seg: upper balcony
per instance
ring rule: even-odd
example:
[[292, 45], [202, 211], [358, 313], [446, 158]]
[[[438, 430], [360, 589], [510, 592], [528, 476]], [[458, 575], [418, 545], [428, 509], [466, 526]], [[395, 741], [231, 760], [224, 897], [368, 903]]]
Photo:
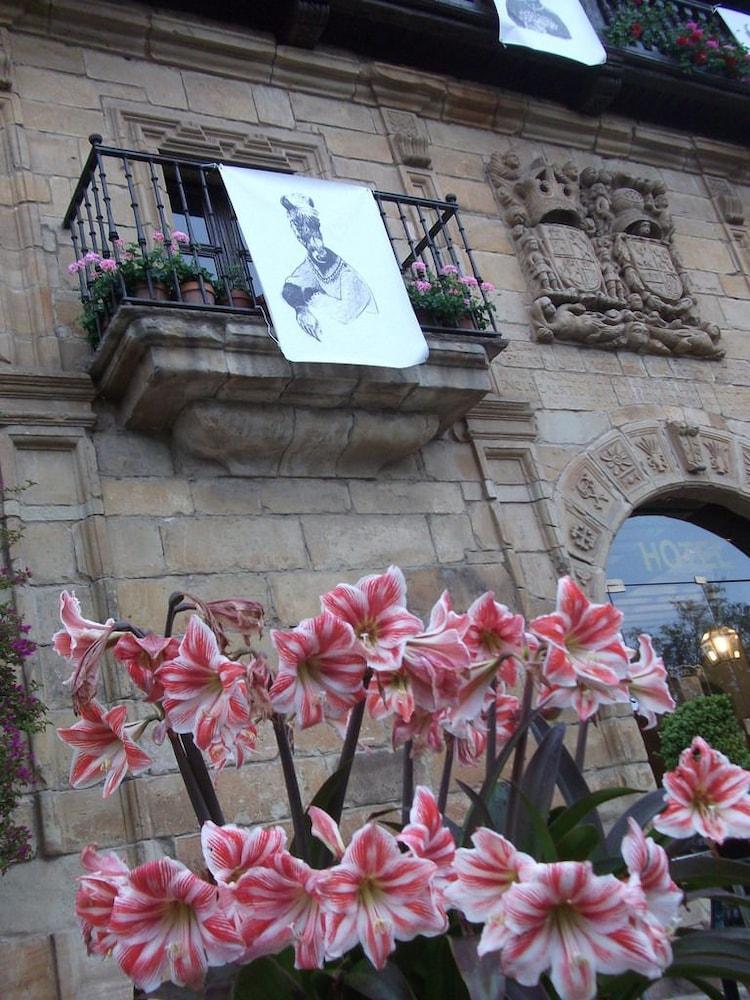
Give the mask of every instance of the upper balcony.
[[[731, 68], [728, 72], [713, 59], [693, 64], [673, 44], [679, 29], [692, 20], [722, 40], [732, 40], [709, 2], [693, 0], [580, 0], [609, 52], [606, 65], [592, 68], [528, 49], [499, 46], [497, 16], [492, 0], [315, 0], [314, 4], [291, 0], [257, 0], [239, 12], [232, 0], [217, 0], [211, 7], [211, 17], [274, 33], [279, 42], [312, 48], [321, 45], [352, 51], [384, 62], [401, 64], [558, 101], [584, 113], [596, 114], [608, 109], [635, 118], [675, 127], [697, 134], [747, 144], [747, 121], [750, 116], [750, 89]], [[641, 36], [608, 38], [608, 28], [635, 10], [664, 25], [660, 40], [644, 43]], [[205, 5], [198, 0], [159, 0], [159, 5], [205, 15]], [[750, 11], [748, 0], [731, 0], [730, 7]], [[554, 11], [555, 0], [543, 0]]]
[[393, 251], [408, 285], [413, 285], [414, 267], [455, 270], [470, 277], [472, 306], [460, 326], [445, 327], [433, 316], [422, 320], [430, 351], [428, 362], [405, 370], [352, 365], [289, 363], [277, 347], [259, 279], [220, 179], [218, 164], [107, 147], [92, 135], [92, 149], [65, 217], [77, 261], [68, 268], [78, 281], [83, 309], [81, 322], [94, 349], [90, 372], [102, 396], [114, 402], [122, 424], [144, 432], [172, 433], [184, 466], [218, 463], [231, 472], [262, 473], [374, 475], [384, 465], [412, 453], [476, 405], [490, 389], [489, 361], [505, 347], [454, 200], [440, 201], [374, 192]]

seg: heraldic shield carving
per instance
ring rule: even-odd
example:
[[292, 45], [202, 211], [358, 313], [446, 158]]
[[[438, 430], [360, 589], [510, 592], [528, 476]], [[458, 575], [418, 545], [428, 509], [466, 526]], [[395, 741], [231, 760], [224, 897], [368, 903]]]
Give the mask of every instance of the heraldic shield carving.
[[673, 229], [663, 183], [603, 169], [587, 168], [580, 173], [574, 163], [555, 164], [539, 158], [523, 170], [515, 153], [493, 154], [489, 175], [502, 204], [527, 282], [534, 296], [530, 316], [539, 342], [563, 341], [611, 350], [622, 349], [651, 354], [719, 359], [724, 356], [717, 326], [701, 321], [685, 272], [672, 244]]

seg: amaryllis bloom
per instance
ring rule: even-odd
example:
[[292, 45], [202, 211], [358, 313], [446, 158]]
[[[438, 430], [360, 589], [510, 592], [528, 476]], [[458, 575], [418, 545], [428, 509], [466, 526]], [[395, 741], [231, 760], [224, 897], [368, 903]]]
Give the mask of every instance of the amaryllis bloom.
[[222, 827], [208, 820], [201, 828], [201, 844], [206, 866], [218, 883], [229, 884], [236, 883], [249, 869], [259, 866], [267, 866], [275, 854], [286, 847], [286, 833], [282, 827], [245, 829], [229, 823]]
[[201, 750], [208, 750], [212, 744], [225, 742], [241, 732], [252, 732], [246, 677], [246, 666], [222, 656], [213, 632], [194, 614], [180, 643], [178, 655], [157, 669], [157, 678], [165, 690], [163, 706], [172, 729], [178, 733], [193, 732], [196, 744]]
[[93, 622], [82, 617], [80, 604], [74, 592], [63, 591], [60, 596], [59, 611], [63, 629], [53, 635], [52, 640], [55, 651], [70, 662], [74, 668], [73, 675], [64, 682], [71, 686], [74, 708], [78, 711], [82, 705], [91, 700], [96, 694], [99, 671], [99, 662], [110, 641], [115, 624], [114, 618], [103, 623]]
[[627, 684], [630, 697], [637, 702], [636, 712], [647, 719], [648, 724], [646, 728], [653, 728], [656, 724], [656, 715], [673, 712], [676, 706], [668, 688], [667, 673], [662, 658], [656, 655], [650, 635], [642, 634], [639, 638], [639, 658], [630, 663], [628, 669]]
[[94, 700], [81, 707], [81, 719], [71, 727], [56, 730], [60, 739], [75, 749], [70, 774], [71, 787], [88, 787], [104, 780], [103, 797], [107, 798], [115, 791], [129, 771], [137, 775], [150, 766], [151, 760], [126, 733], [127, 706], [121, 705], [107, 711]]
[[474, 662], [500, 658], [499, 675], [507, 683], [511, 685], [516, 684], [518, 660], [522, 657], [525, 645], [525, 622], [523, 616], [515, 614], [504, 605], [496, 602], [494, 592], [490, 591], [479, 597], [468, 609], [469, 625], [464, 635], [464, 639]]
[[199, 988], [208, 966], [224, 965], [238, 958], [245, 948], [231, 920], [219, 909], [217, 888], [204, 881], [176, 861], [166, 858], [147, 863], [133, 870], [127, 884], [120, 889], [113, 906], [109, 927], [117, 941], [114, 954], [124, 972], [132, 978], [137, 986], [147, 992], [155, 989], [166, 979], [177, 985]]
[[470, 921], [486, 923], [480, 940], [484, 951], [494, 951], [498, 946], [495, 942], [497, 926], [502, 926], [502, 911], [504, 899], [511, 887], [521, 879], [526, 880], [532, 876], [537, 864], [531, 856], [517, 850], [511, 842], [501, 835], [486, 828], [480, 828], [472, 836], [473, 849], [458, 848], [454, 862], [455, 881], [445, 890], [445, 895], [450, 904], [460, 909]]
[[744, 838], [750, 835], [750, 772], [729, 762], [726, 756], [713, 748], [700, 737], [695, 737], [690, 747], [682, 752], [676, 769], [664, 775], [663, 784], [667, 793], [665, 810], [654, 819], [654, 827], [661, 832], [677, 838], [689, 837], [696, 833], [720, 844], [727, 838]]
[[132, 680], [147, 696], [146, 700], [150, 702], [160, 702], [164, 694], [163, 688], [155, 676], [156, 669], [166, 661], [175, 657], [179, 649], [179, 640], [173, 637], [168, 638], [154, 634], [149, 634], [143, 637], [137, 637], [131, 633], [126, 633], [119, 638], [112, 652], [118, 661], [124, 664]]
[[[547, 652], [542, 667], [542, 680], [552, 688], [578, 688], [590, 686], [595, 689], [594, 700], [596, 705], [623, 700], [626, 693], [622, 682], [626, 678], [629, 664], [629, 655], [619, 631], [623, 614], [610, 604], [598, 605], [590, 602], [572, 578], [567, 576], [559, 579], [556, 611], [551, 614], [540, 616], [530, 623], [530, 630], [547, 644]], [[579, 718], [591, 717], [584, 699], [580, 699]], [[606, 689], [611, 689], [612, 696], [607, 702]]]
[[580, 681], [574, 686], [551, 685], [538, 692], [537, 707], [564, 709], [569, 708], [575, 710], [581, 723], [591, 719], [601, 706], [626, 702], [630, 699], [625, 683], [618, 685], [610, 685], [589, 681]]
[[356, 703], [364, 697], [363, 680], [365, 665], [351, 626], [325, 610], [320, 616], [302, 621], [295, 630], [271, 630], [271, 639], [279, 654], [279, 670], [270, 692], [271, 701], [277, 711], [287, 714], [295, 713], [303, 729], [322, 722], [324, 714], [333, 719], [342, 719]]
[[406, 845], [414, 856], [432, 861], [437, 867], [436, 879], [449, 874], [456, 852], [455, 842], [449, 829], [443, 825], [443, 818], [433, 794], [429, 788], [419, 785], [415, 790], [414, 797], [409, 816], [409, 822], [396, 837], [398, 841]]
[[611, 875], [596, 876], [589, 862], [560, 862], [536, 866], [531, 878], [509, 888], [503, 899], [502, 924], [493, 942], [486, 942], [484, 933], [478, 948], [479, 955], [500, 947], [503, 972], [525, 986], [536, 986], [542, 973], [549, 971], [551, 981], [561, 1000], [593, 1000], [597, 993], [596, 973], [617, 974], [631, 970], [650, 978], [657, 978], [663, 971], [656, 960], [647, 934], [631, 926], [624, 885]]
[[341, 584], [320, 598], [322, 607], [351, 626], [360, 645], [362, 654], [370, 667], [379, 670], [395, 670], [400, 666], [404, 645], [407, 639], [423, 631], [422, 621], [406, 609], [406, 582], [399, 567], [391, 566], [385, 573], [362, 578], [355, 585]]
[[630, 885], [636, 884], [643, 893], [648, 912], [666, 928], [670, 928], [676, 924], [678, 913], [683, 897], [683, 893], [670, 877], [668, 856], [663, 848], [652, 839], [645, 837], [641, 827], [630, 817], [628, 823], [629, 831], [622, 840], [621, 852], [630, 873]]
[[[412, 754], [415, 756], [429, 749], [436, 752], [441, 751], [444, 746], [444, 732], [440, 721], [445, 710], [435, 713], [428, 712], [416, 708], [408, 721], [404, 721], [399, 715], [394, 716], [392, 727], [392, 743], [394, 750], [410, 741], [412, 745]], [[370, 703], [368, 695], [368, 708]]]
[[264, 609], [260, 603], [246, 599], [234, 598], [212, 601], [205, 601], [191, 594], [185, 594], [183, 598], [193, 603], [215, 635], [222, 651], [230, 644], [226, 632], [239, 633], [246, 645], [251, 643], [253, 635], [258, 636], [262, 634], [264, 619]]
[[251, 961], [259, 956], [278, 953], [292, 943], [295, 951], [295, 967], [299, 969], [322, 968], [325, 958], [326, 915], [321, 907], [321, 896], [317, 888], [327, 873], [313, 869], [284, 850], [276, 854], [267, 866], [253, 868], [242, 877], [235, 890], [236, 920], [246, 949], [243, 955], [243, 962]]
[[318, 885], [323, 907], [327, 913], [326, 930], [326, 955], [331, 958], [339, 958], [359, 943], [376, 969], [382, 969], [397, 940], [410, 940], [420, 934], [429, 937], [444, 933], [448, 923], [434, 896], [432, 882], [437, 869], [433, 862], [402, 854], [395, 837], [374, 823], [369, 823], [355, 833], [340, 863], [324, 873]]
[[75, 901], [75, 911], [81, 925], [82, 934], [88, 954], [109, 955], [116, 942], [109, 929], [109, 923], [114, 902], [120, 888], [127, 883], [130, 871], [115, 853], [99, 854], [94, 844], [89, 844], [81, 851], [81, 862], [87, 874], [80, 878]]

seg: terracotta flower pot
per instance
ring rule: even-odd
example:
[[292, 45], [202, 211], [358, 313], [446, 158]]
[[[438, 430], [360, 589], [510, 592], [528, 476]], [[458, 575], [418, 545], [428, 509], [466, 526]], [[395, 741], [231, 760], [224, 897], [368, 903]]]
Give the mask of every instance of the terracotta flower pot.
[[228, 294], [224, 300], [225, 304], [230, 305], [235, 308], [250, 309], [254, 307], [253, 299], [250, 293], [243, 289], [230, 289], [231, 301]]
[[148, 283], [144, 281], [136, 284], [133, 290], [133, 296], [136, 298], [165, 301], [169, 299], [169, 290], [166, 284], [160, 281], [152, 281], [150, 288]]
[[215, 293], [213, 285], [210, 282], [204, 281], [203, 286], [205, 297], [201, 290], [200, 283], [196, 280], [189, 280], [180, 283], [180, 295], [182, 301], [189, 304], [206, 305], [213, 305], [215, 302]]

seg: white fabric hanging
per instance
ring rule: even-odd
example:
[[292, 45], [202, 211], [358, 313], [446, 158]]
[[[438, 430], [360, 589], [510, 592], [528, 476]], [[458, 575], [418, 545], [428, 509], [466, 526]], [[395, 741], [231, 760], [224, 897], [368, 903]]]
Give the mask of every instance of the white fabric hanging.
[[500, 39], [504, 44], [521, 46], [567, 58], [588, 65], [599, 65], [606, 62], [606, 51], [579, 1], [575, 0], [494, 0], [500, 23]]
[[[750, 13], [747, 13], [719, 6], [715, 8], [715, 12], [720, 16], [734, 36], [737, 42], [747, 48], [750, 48]], [[750, 73], [750, 64], [748, 68], [748, 73]]]

